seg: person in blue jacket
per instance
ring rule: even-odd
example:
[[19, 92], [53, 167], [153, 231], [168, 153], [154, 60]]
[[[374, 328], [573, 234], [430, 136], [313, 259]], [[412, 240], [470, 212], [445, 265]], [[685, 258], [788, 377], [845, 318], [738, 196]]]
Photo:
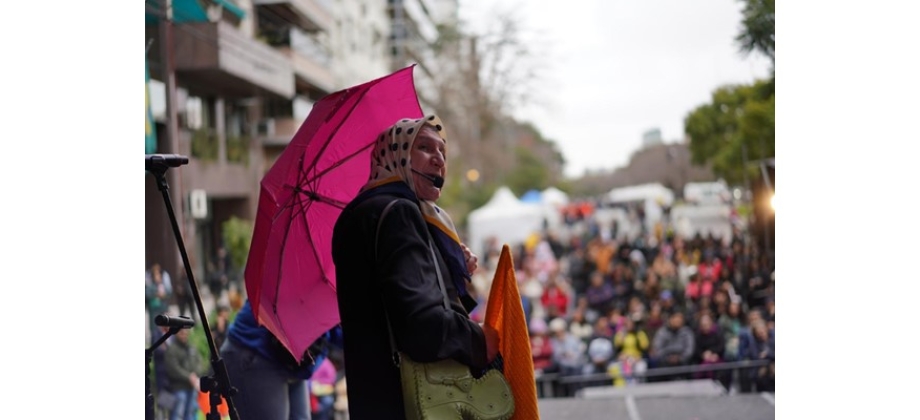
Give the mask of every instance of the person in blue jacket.
[[247, 300], [230, 326], [227, 338], [220, 351], [228, 372], [230, 385], [238, 390], [231, 398], [240, 419], [279, 420], [310, 420], [310, 406], [308, 396], [308, 379], [327, 356], [331, 345], [341, 347], [341, 328], [336, 326], [317, 339], [299, 360], [295, 360], [268, 329], [259, 325]]

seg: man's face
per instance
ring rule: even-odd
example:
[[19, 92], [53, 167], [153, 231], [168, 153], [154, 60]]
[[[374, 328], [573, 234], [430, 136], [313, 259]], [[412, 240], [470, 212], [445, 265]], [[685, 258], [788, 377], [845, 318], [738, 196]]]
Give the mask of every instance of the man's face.
[[669, 324], [673, 329], [677, 329], [682, 327], [684, 323], [683, 315], [678, 312], [674, 314], [669, 318]]
[[[446, 144], [430, 126], [423, 126], [413, 143], [410, 158], [411, 167], [416, 171], [432, 176], [446, 177]], [[439, 199], [441, 191], [433, 185], [432, 181], [413, 173], [414, 185], [416, 193], [421, 200], [432, 201]]]

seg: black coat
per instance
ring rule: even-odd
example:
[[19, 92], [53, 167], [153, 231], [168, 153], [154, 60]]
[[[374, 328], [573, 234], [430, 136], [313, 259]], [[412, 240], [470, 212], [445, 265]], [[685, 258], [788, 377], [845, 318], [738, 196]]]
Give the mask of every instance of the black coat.
[[349, 415], [352, 420], [373, 419], [404, 419], [404, 412], [399, 372], [392, 360], [384, 309], [385, 304], [399, 349], [418, 362], [428, 362], [446, 358], [452, 358], [477, 370], [486, 367], [486, 346], [482, 330], [470, 317], [459, 301], [447, 267], [435, 246], [443, 279], [450, 297], [452, 310], [444, 310], [442, 297], [428, 244], [427, 226], [417, 205], [411, 201], [402, 198], [394, 205], [381, 225], [376, 261], [374, 246], [377, 222], [383, 210], [395, 197], [388, 195], [378, 195], [344, 209], [335, 226], [333, 237], [333, 257], [336, 268], [338, 302], [344, 341], [344, 362], [346, 373]]

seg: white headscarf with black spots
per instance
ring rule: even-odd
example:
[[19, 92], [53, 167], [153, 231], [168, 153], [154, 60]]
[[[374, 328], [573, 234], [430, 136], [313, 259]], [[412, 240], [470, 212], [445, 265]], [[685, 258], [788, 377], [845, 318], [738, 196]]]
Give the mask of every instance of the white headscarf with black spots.
[[[435, 115], [429, 115], [423, 118], [413, 119], [401, 119], [378, 136], [372, 155], [370, 176], [368, 182], [362, 187], [361, 192], [386, 183], [402, 180], [415, 192], [414, 174], [411, 170], [411, 152], [415, 139], [424, 124], [433, 128], [445, 143], [445, 166], [446, 162], [447, 138], [446, 131], [439, 117]], [[420, 209], [427, 222], [437, 227], [459, 244], [460, 240], [453, 223], [446, 211], [440, 208], [433, 202], [419, 199]]]

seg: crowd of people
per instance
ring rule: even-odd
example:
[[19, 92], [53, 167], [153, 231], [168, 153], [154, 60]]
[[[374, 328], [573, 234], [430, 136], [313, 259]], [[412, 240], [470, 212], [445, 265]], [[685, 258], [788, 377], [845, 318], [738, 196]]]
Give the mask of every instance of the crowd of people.
[[[567, 224], [563, 231], [536, 233], [524, 243], [511, 244], [522, 302], [528, 317], [534, 366], [537, 375], [555, 378], [555, 396], [570, 395], [581, 386], [602, 384], [622, 386], [640, 382], [712, 378], [732, 392], [774, 392], [774, 277], [772, 260], [745, 231], [738, 228], [730, 239], [702, 235], [687, 239], [676, 236], [665, 227], [630, 239], [615, 227], [601, 227], [589, 216]], [[198, 378], [208, 373], [205, 353], [188, 345], [188, 330], [166, 341], [153, 355], [156, 386], [171, 419], [190, 418], [208, 402], [198, 394]], [[309, 389], [308, 400], [313, 419], [328, 419], [347, 411], [344, 361], [338, 348], [319, 364], [303, 389]], [[206, 297], [213, 300], [214, 313], [209, 314], [212, 334], [220, 346], [226, 339], [230, 322], [242, 307], [244, 288], [227, 278], [226, 266], [220, 265], [220, 274], [210, 273]], [[178, 284], [156, 263], [146, 273], [146, 296], [151, 342], [166, 331], [154, 325], [153, 316], [181, 307], [183, 296], [175, 293]], [[501, 244], [492, 240], [481, 257], [481, 269], [473, 275], [471, 293], [479, 302], [470, 317], [481, 322]], [[663, 375], [653, 375], [656, 367], [701, 366], [744, 360], [765, 361], [749, 368], [717, 370], [696, 369], [692, 372]], [[575, 386], [560, 386], [559, 378], [583, 376], [585, 381], [568, 381]], [[598, 373], [606, 373], [608, 379], [597, 382]], [[188, 308], [189, 316], [198, 318], [194, 308]]]
[[[699, 234], [691, 238], [681, 238], [662, 225], [632, 239], [618, 233], [616, 226], [603, 228], [588, 217], [580, 221], [583, 228], [570, 230], [565, 241], [556, 232], [537, 235], [516, 247], [515, 264], [524, 307], [528, 315], [535, 369], [541, 374], [560, 377], [607, 373], [618, 386], [632, 382], [708, 378], [717, 380], [730, 392], [774, 391], [774, 273], [771, 259], [743, 229], [736, 229], [731, 239]], [[691, 373], [658, 376], [654, 368], [713, 364], [743, 360], [760, 361], [745, 369], [675, 369]], [[491, 273], [487, 269], [474, 279], [482, 302], [487, 298]], [[492, 240], [484, 259], [486, 268], [496, 260], [500, 245]], [[571, 393], [576, 387], [559, 387], [563, 394]]]

